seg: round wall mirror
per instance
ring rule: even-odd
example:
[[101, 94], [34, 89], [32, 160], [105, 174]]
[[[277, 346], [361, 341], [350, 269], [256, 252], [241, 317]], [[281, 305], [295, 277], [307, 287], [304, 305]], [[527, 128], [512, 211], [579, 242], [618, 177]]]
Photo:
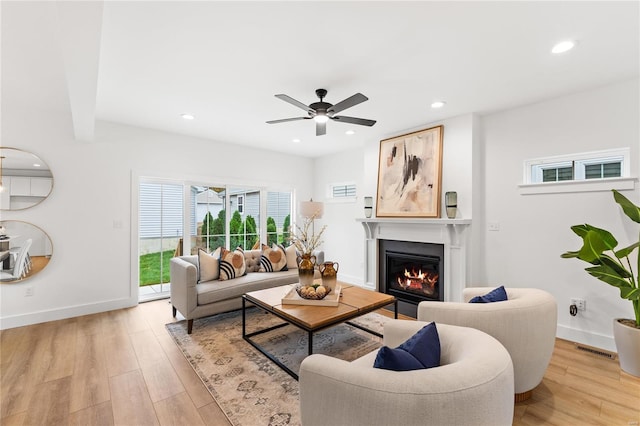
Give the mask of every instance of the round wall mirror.
[[8, 220], [0, 222], [0, 283], [12, 283], [24, 280], [38, 273], [47, 266], [51, 258], [53, 249], [51, 239], [42, 229], [30, 223], [19, 221]]
[[51, 192], [53, 185], [53, 179], [52, 174], [47, 164], [34, 154], [14, 148], [0, 147], [0, 210], [22, 210], [33, 206], [43, 201]]

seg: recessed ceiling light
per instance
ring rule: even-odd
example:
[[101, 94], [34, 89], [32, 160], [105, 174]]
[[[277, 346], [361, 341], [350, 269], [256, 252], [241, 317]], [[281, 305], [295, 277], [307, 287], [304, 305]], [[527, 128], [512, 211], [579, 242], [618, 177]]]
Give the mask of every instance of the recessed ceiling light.
[[41, 164], [35, 163], [34, 162], [33, 167], [41, 167]]
[[355, 133], [355, 131], [353, 130], [347, 130], [345, 133], [345, 134], [350, 135], [356, 134]]
[[190, 114], [184, 113], [185, 114], [181, 114], [181, 117], [186, 120], [191, 120], [195, 119], [195, 116]]
[[436, 101], [431, 104], [431, 108], [442, 108], [446, 103], [443, 101]]
[[576, 42], [571, 40], [566, 40], [568, 41], [563, 41], [554, 45], [551, 51], [554, 54], [558, 54], [566, 52], [574, 48], [576, 44]]
[[301, 139], [297, 138], [294, 138], [292, 141], [292, 142], [297, 143], [301, 142]]

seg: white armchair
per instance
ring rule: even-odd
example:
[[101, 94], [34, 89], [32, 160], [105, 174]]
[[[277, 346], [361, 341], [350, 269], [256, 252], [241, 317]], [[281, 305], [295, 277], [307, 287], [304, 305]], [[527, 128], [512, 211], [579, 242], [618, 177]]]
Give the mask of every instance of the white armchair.
[[[446, 425], [511, 425], [513, 418], [513, 367], [508, 352], [497, 340], [484, 333], [474, 329], [436, 323], [441, 345], [441, 366], [429, 369], [398, 372], [372, 368], [378, 351], [349, 362], [319, 354], [312, 355], [304, 359], [300, 368], [300, 394], [301, 420], [303, 426], [329, 425], [333, 426]], [[391, 320], [384, 326], [384, 344], [390, 347], [397, 347], [427, 323], [416, 321]]]
[[467, 303], [471, 298], [488, 293], [493, 288], [487, 287], [464, 288], [463, 297], [465, 303], [445, 302], [423, 302], [418, 305], [417, 320], [476, 328], [496, 338], [508, 351], [514, 364], [515, 396], [516, 402], [528, 399], [531, 395], [533, 389], [540, 384], [547, 368], [554, 348], [557, 324], [557, 305], [554, 297], [546, 291], [533, 288], [506, 288], [508, 300], [494, 303]]

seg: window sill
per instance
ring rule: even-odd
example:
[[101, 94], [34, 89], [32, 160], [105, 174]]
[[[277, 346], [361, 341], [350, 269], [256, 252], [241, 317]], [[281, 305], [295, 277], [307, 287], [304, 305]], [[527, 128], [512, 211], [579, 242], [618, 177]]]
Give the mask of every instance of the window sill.
[[553, 182], [526, 184], [517, 185], [520, 195], [548, 194], [557, 193], [570, 193], [587, 192], [608, 191], [613, 189], [620, 190], [633, 190], [638, 179], [634, 177], [626, 177], [624, 178], [610, 178], [594, 180], [578, 180], [562, 182]]

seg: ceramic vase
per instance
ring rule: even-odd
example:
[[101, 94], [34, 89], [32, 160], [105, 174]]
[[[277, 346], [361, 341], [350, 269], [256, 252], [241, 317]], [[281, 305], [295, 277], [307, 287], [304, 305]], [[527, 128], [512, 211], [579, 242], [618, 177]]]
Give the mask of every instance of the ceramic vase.
[[337, 273], [340, 265], [336, 262], [326, 262], [318, 266], [321, 275], [322, 281], [322, 285], [331, 291], [336, 288], [337, 277]]
[[310, 253], [306, 253], [301, 255], [297, 257], [298, 263], [298, 269], [299, 281], [302, 286], [309, 285], [313, 284], [315, 268], [316, 257]]

